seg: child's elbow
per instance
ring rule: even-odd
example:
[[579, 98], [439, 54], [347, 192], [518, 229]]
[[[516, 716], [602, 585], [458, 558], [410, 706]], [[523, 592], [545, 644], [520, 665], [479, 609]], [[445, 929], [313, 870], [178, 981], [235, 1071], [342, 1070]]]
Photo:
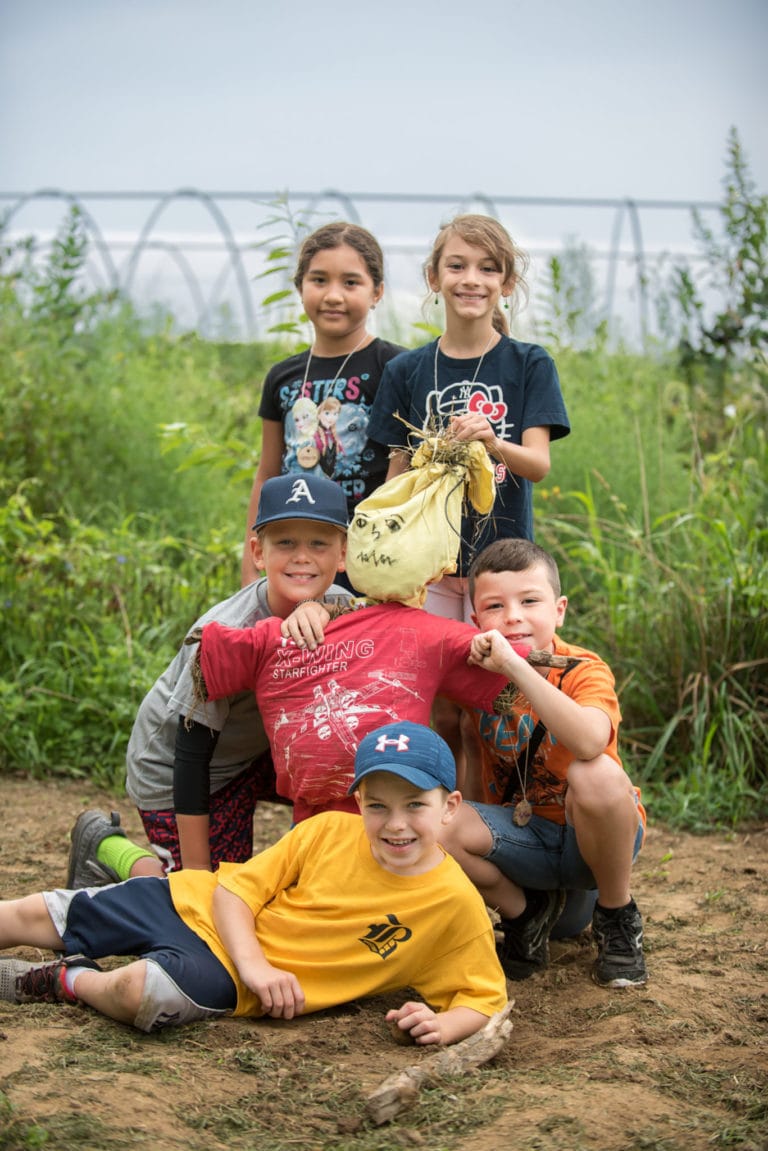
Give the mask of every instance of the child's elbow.
[[605, 742], [593, 737], [587, 737], [579, 741], [572, 741], [569, 745], [569, 749], [572, 753], [574, 759], [586, 763], [588, 763], [599, 758], [605, 750]]
[[548, 453], [547, 456], [537, 458], [533, 463], [531, 479], [535, 483], [541, 482], [549, 473], [551, 468], [551, 461]]

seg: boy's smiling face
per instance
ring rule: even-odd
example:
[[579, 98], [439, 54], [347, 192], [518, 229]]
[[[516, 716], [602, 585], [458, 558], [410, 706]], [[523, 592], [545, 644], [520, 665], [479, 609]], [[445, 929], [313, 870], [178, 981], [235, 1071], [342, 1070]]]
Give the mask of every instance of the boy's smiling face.
[[522, 571], [482, 572], [475, 580], [473, 603], [473, 620], [482, 631], [497, 629], [509, 642], [524, 643], [540, 650], [550, 650], [556, 629], [562, 625], [567, 605], [567, 597], [555, 595], [546, 567], [542, 564], [536, 564]]
[[384, 870], [401, 875], [417, 875], [430, 870], [441, 862], [444, 854], [438, 843], [442, 830], [453, 817], [461, 802], [460, 792], [448, 792], [439, 786], [424, 792], [403, 778], [387, 771], [375, 771], [361, 780], [359, 790], [355, 793], [374, 858]]
[[285, 519], [266, 524], [252, 540], [254, 563], [265, 570], [268, 582], [267, 595], [268, 604], [273, 614], [285, 619], [299, 603], [308, 599], [321, 599], [334, 580], [337, 571], [343, 570], [346, 547], [346, 535], [340, 528], [324, 522], [301, 519]]

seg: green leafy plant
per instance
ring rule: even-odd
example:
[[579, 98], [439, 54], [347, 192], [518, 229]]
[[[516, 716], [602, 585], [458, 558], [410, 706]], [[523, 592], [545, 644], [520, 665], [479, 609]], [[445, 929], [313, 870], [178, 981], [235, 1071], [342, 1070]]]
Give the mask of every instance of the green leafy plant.
[[768, 196], [757, 192], [735, 127], [728, 136], [724, 201], [720, 209], [720, 232], [706, 224], [700, 212], [694, 212], [694, 231], [705, 273], [695, 276], [688, 265], [680, 264], [674, 271], [671, 290], [680, 325], [678, 349], [680, 367], [689, 390], [691, 409], [697, 411], [699, 434], [706, 447], [712, 447], [730, 417], [757, 415], [764, 423], [768, 410], [768, 364], [765, 357], [768, 344]]
[[266, 267], [258, 275], [258, 279], [269, 279], [274, 288], [261, 301], [261, 307], [268, 317], [275, 316], [268, 324], [267, 334], [274, 337], [287, 338], [297, 351], [308, 345], [307, 334], [308, 319], [303, 311], [293, 282], [297, 256], [301, 244], [314, 226], [312, 210], [293, 211], [287, 194], [269, 204], [275, 211], [259, 225], [259, 229], [268, 229], [270, 234], [253, 246], [257, 249], [264, 249]]
[[561, 253], [549, 258], [541, 318], [537, 326], [542, 340], [557, 352], [562, 348], [579, 349], [603, 346], [607, 340], [608, 326], [597, 300], [597, 290], [590, 251], [587, 245], [570, 238], [566, 242]]

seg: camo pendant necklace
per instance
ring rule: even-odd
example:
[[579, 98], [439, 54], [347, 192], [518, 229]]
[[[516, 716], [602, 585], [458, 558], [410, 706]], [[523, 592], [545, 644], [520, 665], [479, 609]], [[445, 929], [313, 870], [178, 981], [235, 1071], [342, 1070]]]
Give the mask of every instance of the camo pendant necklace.
[[[513, 821], [516, 826], [522, 827], [528, 824], [533, 813], [533, 808], [527, 797], [527, 782], [530, 754], [530, 736], [524, 752], [524, 775], [520, 769], [519, 757], [515, 759], [515, 766], [520, 786], [522, 798], [515, 806], [513, 813]], [[532, 709], [529, 704], [528, 715], [529, 723], [532, 723]], [[533, 728], [530, 735], [533, 736]]]

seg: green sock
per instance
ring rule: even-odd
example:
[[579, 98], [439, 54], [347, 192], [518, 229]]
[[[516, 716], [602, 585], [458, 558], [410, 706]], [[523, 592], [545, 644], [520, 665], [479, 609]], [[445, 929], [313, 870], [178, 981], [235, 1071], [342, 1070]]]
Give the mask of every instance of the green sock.
[[132, 865], [139, 859], [145, 857], [156, 858], [155, 854], [136, 845], [123, 836], [114, 835], [105, 837], [98, 846], [96, 854], [97, 861], [115, 872], [121, 880], [129, 878]]

